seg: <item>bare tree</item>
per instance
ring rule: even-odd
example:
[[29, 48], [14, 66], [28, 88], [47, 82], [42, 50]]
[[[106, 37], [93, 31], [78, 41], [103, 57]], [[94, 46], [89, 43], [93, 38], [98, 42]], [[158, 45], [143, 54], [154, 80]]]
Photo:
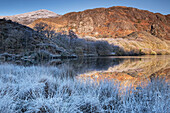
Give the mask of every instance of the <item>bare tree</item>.
[[56, 32], [55, 33], [55, 29], [52, 25], [48, 25], [45, 31], [45, 33], [48, 38], [53, 38], [51, 37], [55, 36]]
[[44, 34], [46, 37], [51, 38], [56, 34], [55, 32], [55, 28], [51, 25], [49, 25], [43, 22], [39, 22], [41, 23], [37, 23], [34, 27], [35, 28], [33, 29], [39, 33]]
[[78, 38], [78, 37], [74, 31], [73, 30], [69, 30], [69, 35], [71, 39], [73, 39]]
[[35, 24], [34, 29], [36, 31], [39, 33], [43, 33], [44, 32], [46, 27], [48, 26], [46, 23], [42, 22]]

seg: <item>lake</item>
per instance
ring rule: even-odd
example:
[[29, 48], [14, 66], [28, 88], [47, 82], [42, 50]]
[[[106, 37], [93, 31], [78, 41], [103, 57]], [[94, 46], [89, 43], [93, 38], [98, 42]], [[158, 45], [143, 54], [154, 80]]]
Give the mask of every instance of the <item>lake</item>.
[[147, 81], [157, 77], [164, 78], [168, 81], [170, 77], [170, 56], [168, 55], [163, 55], [159, 56], [121, 56], [105, 57], [101, 57], [93, 58], [95, 57], [87, 58], [83, 58], [63, 59], [55, 59], [48, 61], [39, 61], [32, 63], [34, 62], [18, 62], [20, 61], [14, 62], [20, 65], [28, 66], [35, 65], [39, 65], [57, 67], [63, 67], [68, 71], [74, 71], [74, 72], [76, 76], [77, 74], [76, 79], [80, 79], [85, 80], [89, 79], [93, 81], [99, 81], [107, 79], [108, 80], [114, 80], [120, 82], [125, 86], [134, 85], [139, 85], [139, 83], [143, 82], [147, 82]]
[[78, 79], [88, 80], [87, 79], [94, 81], [108, 80], [114, 80], [119, 82], [124, 86], [131, 86], [129, 85], [135, 86], [139, 85], [141, 83], [146, 83], [151, 80], [155, 78], [165, 78], [168, 82], [170, 78], [170, 56], [123, 56], [121, 57], [105, 57], [93, 58], [75, 59], [69, 60], [65, 62], [65, 66], [66, 65], [77, 73], [79, 75], [75, 77]]

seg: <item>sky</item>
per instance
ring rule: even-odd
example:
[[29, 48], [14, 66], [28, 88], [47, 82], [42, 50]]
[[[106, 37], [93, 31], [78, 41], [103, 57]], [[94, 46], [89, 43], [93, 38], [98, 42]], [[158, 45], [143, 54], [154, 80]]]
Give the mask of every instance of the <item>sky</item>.
[[0, 16], [15, 15], [38, 10], [42, 9], [46, 9], [62, 15], [67, 13], [69, 12], [73, 12], [84, 11], [82, 10], [97, 8], [104, 7], [106, 8], [114, 6], [123, 6], [132, 7], [145, 10], [148, 10], [152, 12], [164, 14], [170, 14], [170, 0], [0, 0]]

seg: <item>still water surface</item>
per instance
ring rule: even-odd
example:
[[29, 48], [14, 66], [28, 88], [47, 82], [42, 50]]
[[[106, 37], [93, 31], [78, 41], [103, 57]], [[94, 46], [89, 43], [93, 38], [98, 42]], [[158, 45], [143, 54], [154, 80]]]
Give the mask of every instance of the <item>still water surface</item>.
[[77, 79], [83, 79], [87, 80], [99, 81], [108, 79], [109, 80], [114, 80], [120, 82], [125, 86], [129, 86], [131, 85], [136, 86], [140, 84], [141, 82], [146, 83], [149, 81], [158, 77], [161, 78], [165, 78], [167, 82], [168, 81], [170, 80], [170, 56], [126, 56], [122, 57], [105, 57], [93, 58], [89, 58], [74, 60], [73, 59], [66, 62], [64, 63], [68, 66], [77, 73], [78, 73]]
[[161, 56], [128, 56], [116, 57], [118, 56], [112, 57], [107, 57], [87, 58], [66, 59], [57, 59], [48, 61], [30, 62], [19, 62], [21, 61], [15, 62], [21, 65], [27, 66], [34, 65], [43, 65], [47, 66], [66, 67], [70, 69], [70, 70], [75, 72], [77, 76], [75, 77], [78, 79], [85, 80], [87, 79], [100, 81], [105, 79], [118, 81], [127, 86], [131, 84], [137, 84], [143, 82], [147, 82], [147, 81], [157, 77], [164, 77], [168, 82], [170, 78], [170, 56], [168, 55], [163, 55]]

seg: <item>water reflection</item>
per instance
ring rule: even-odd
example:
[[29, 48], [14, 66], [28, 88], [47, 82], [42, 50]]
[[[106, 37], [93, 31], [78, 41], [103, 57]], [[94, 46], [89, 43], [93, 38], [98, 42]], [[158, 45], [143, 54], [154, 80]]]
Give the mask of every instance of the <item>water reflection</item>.
[[[113, 80], [120, 82], [125, 86], [131, 86], [129, 85], [135, 86], [139, 85], [141, 82], [146, 83], [150, 80], [155, 78], [160, 77], [160, 78], [165, 77], [166, 81], [169, 81], [170, 75], [170, 57], [168, 56], [143, 56], [141, 57], [115, 57], [105, 58], [101, 58], [94, 63], [91, 62], [93, 66], [93, 70], [92, 68], [87, 66], [87, 67], [85, 68], [81, 69], [81, 70], [85, 69], [84, 71], [85, 72], [81, 71], [81, 72], [77, 78], [77, 79], [81, 79], [85, 80], [89, 79], [94, 80], [99, 82], [99, 81], [107, 79], [111, 80], [115, 79]], [[83, 65], [85, 66], [86, 66], [85, 62]], [[90, 69], [86, 69], [87, 68], [91, 68], [91, 71]], [[102, 62], [97, 62], [97, 61], [101, 61]]]
[[170, 56], [148, 56], [136, 57], [130, 56], [132, 57], [107, 57], [93, 58], [75, 59], [68, 59], [63, 61], [63, 63], [71, 68], [79, 74], [84, 74], [92, 72], [118, 72], [127, 73], [134, 77], [146, 75], [144, 76], [147, 77], [154, 73], [155, 73], [162, 70], [167, 69], [170, 67]]
[[55, 59], [51, 60], [35, 61], [19, 61], [11, 62], [9, 63], [14, 63], [20, 65], [29, 66], [34, 65], [53, 66], [62, 67], [62, 68], [66, 66], [67, 68], [63, 68], [68, 72], [69, 68], [69, 71], [74, 71], [78, 76], [75, 77], [78, 79], [88, 79], [100, 81], [100, 80], [109, 79], [113, 79], [119, 81], [123, 84], [127, 85], [132, 84], [136, 84], [144, 81], [145, 82], [148, 80], [158, 77], [166, 77], [167, 82], [168, 81], [170, 77], [170, 56], [128, 56], [124, 57], [106, 57], [88, 58], [84, 58], [64, 59]]
[[111, 67], [117, 66], [118, 65], [124, 62], [125, 59], [110, 58], [100, 57], [98, 58], [86, 58], [70, 60], [68, 58], [67, 62], [66, 59], [63, 64], [67, 65], [68, 66], [73, 69], [76, 73], [81, 74], [93, 71], [105, 71], [109, 69]]

